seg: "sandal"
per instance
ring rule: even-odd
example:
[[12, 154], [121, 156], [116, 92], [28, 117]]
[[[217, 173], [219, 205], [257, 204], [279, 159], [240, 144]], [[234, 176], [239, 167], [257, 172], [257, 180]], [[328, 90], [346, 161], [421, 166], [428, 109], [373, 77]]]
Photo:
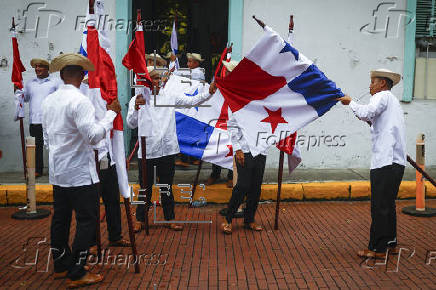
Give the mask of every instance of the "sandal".
[[247, 229], [249, 229], [255, 231], [261, 231], [263, 230], [262, 226], [259, 225], [253, 222], [251, 223], [246, 224], [243, 226]]
[[121, 240], [110, 242], [109, 245], [111, 247], [130, 247], [131, 245], [131, 243], [127, 240], [123, 239], [119, 239]]
[[357, 254], [359, 257], [368, 258], [385, 258], [387, 253], [381, 252], [380, 253], [366, 249], [362, 250], [359, 250], [357, 253]]
[[225, 222], [223, 223], [222, 223], [221, 227], [223, 232], [226, 234], [231, 234], [232, 232], [232, 225], [226, 222]]

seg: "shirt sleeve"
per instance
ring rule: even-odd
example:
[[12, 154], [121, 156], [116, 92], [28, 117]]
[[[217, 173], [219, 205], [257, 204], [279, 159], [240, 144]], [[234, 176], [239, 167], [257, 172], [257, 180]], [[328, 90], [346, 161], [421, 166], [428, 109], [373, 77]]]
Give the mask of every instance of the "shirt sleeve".
[[30, 100], [30, 81], [29, 81], [27, 82], [26, 82], [23, 88], [24, 102], [29, 102]]
[[[47, 115], [43, 113], [42, 127], [43, 129], [43, 137], [44, 147], [47, 149], [49, 149], [49, 140], [47, 132], [46, 116]], [[45, 107], [44, 102], [42, 105], [42, 109], [43, 111], [46, 110]]]
[[87, 98], [80, 101], [73, 113], [74, 120], [80, 133], [84, 139], [88, 141], [91, 145], [95, 145], [105, 137], [107, 132], [111, 130], [113, 126], [113, 122], [116, 116], [116, 113], [110, 110], [106, 111], [104, 118], [98, 122], [95, 121], [95, 110], [91, 102]]
[[242, 132], [233, 116], [227, 121], [227, 129], [230, 135], [231, 140], [233, 149], [234, 153], [235, 152], [242, 149], [242, 148], [239, 141], [241, 140], [242, 136]]
[[135, 104], [136, 96], [137, 95], [133, 96], [129, 102], [128, 113], [126, 117], [126, 121], [128, 126], [130, 129], [134, 129], [138, 127], [138, 112], [135, 108]]
[[373, 97], [370, 99], [370, 103], [367, 105], [362, 105], [357, 103], [353, 101], [351, 101], [349, 105], [352, 110], [357, 117], [362, 120], [368, 122], [372, 122], [374, 118], [381, 114], [386, 108], [387, 104], [387, 100], [386, 95], [382, 95]]
[[175, 101], [176, 106], [186, 106], [190, 107], [199, 105], [203, 103], [209, 99], [213, 95], [210, 95], [208, 90], [203, 90], [203, 92], [198, 94], [194, 96], [178, 95], [176, 98], [176, 103]]

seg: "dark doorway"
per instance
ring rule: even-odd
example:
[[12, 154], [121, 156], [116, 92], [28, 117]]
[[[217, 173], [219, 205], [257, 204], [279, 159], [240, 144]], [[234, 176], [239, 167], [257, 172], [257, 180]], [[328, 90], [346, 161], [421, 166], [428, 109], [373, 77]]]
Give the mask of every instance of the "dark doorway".
[[219, 60], [220, 55], [227, 43], [228, 33], [228, 1], [204, 0], [184, 0], [180, 1], [174, 0], [134, 0], [133, 3], [132, 19], [136, 19], [136, 13], [137, 9], [141, 9], [144, 22], [145, 40], [146, 53], [151, 53], [155, 50], [160, 55], [165, 56], [170, 50], [170, 38], [173, 22], [177, 14], [177, 27], [179, 50], [179, 59], [181, 67], [186, 67], [186, 52], [195, 52], [200, 53], [205, 60], [201, 66], [206, 70], [206, 80], [210, 82], [213, 75], [213, 70]]

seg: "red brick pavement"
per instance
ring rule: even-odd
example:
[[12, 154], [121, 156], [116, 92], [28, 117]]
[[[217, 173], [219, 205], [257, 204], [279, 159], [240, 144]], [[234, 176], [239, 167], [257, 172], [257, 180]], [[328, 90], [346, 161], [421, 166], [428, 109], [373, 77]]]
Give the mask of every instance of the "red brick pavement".
[[[363, 262], [354, 253], [367, 245], [370, 218], [369, 202], [330, 202], [282, 203], [281, 219], [278, 232], [273, 230], [274, 204], [261, 204], [256, 220], [266, 228], [262, 233], [256, 233], [242, 229], [242, 220], [235, 220], [233, 236], [222, 235], [219, 227], [222, 220], [218, 213], [220, 206], [192, 209], [182, 205], [176, 207], [177, 217], [185, 216], [191, 220], [212, 220], [212, 224], [189, 225], [181, 232], [174, 232], [162, 227], [153, 226], [149, 238], [143, 233], [137, 235], [138, 252], [145, 255], [141, 261], [141, 274], [135, 274], [132, 266], [123, 265], [130, 249], [110, 248], [110, 255], [121, 254], [114, 265], [114, 258], [105, 256], [103, 260], [108, 265], [91, 267], [93, 272], [102, 272], [105, 277], [99, 288], [184, 289], [213, 289], [220, 288], [249, 289], [324, 288], [436, 288], [436, 259], [426, 266], [426, 255], [428, 250], [436, 251], [436, 218], [416, 218], [399, 213], [402, 207], [413, 204], [413, 201], [400, 201], [398, 205], [398, 222], [399, 242], [406, 247], [399, 260], [393, 255], [384, 266], [382, 261], [377, 262], [383, 265], [374, 265], [374, 261]], [[20, 221], [9, 218], [16, 208], [0, 208], [0, 287], [20, 288], [63, 288], [65, 281], [51, 278], [52, 264], [48, 263], [48, 243], [37, 243], [45, 238], [49, 241], [49, 219], [34, 221]], [[103, 246], [107, 245], [106, 224], [102, 223]], [[436, 207], [436, 200], [430, 200], [427, 205]], [[35, 266], [30, 264], [38, 256], [38, 262]], [[24, 247], [29, 237], [34, 238]], [[127, 229], [124, 225], [125, 238]]]

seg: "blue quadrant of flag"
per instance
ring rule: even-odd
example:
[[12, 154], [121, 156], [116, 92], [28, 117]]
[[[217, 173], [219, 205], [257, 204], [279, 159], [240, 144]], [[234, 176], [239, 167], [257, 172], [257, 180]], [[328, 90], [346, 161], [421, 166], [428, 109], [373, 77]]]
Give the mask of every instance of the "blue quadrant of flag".
[[200, 159], [202, 158], [205, 149], [215, 128], [194, 118], [188, 116], [176, 111], [175, 113], [176, 121], [176, 130], [180, 149], [181, 153]]
[[316, 65], [312, 64], [300, 75], [288, 83], [288, 87], [293, 91], [303, 95], [308, 105], [312, 106], [317, 112], [318, 116], [322, 116], [332, 107], [337, 103], [337, 98], [344, 96], [341, 90], [337, 88], [335, 83], [326, 77], [323, 72], [320, 71]]

